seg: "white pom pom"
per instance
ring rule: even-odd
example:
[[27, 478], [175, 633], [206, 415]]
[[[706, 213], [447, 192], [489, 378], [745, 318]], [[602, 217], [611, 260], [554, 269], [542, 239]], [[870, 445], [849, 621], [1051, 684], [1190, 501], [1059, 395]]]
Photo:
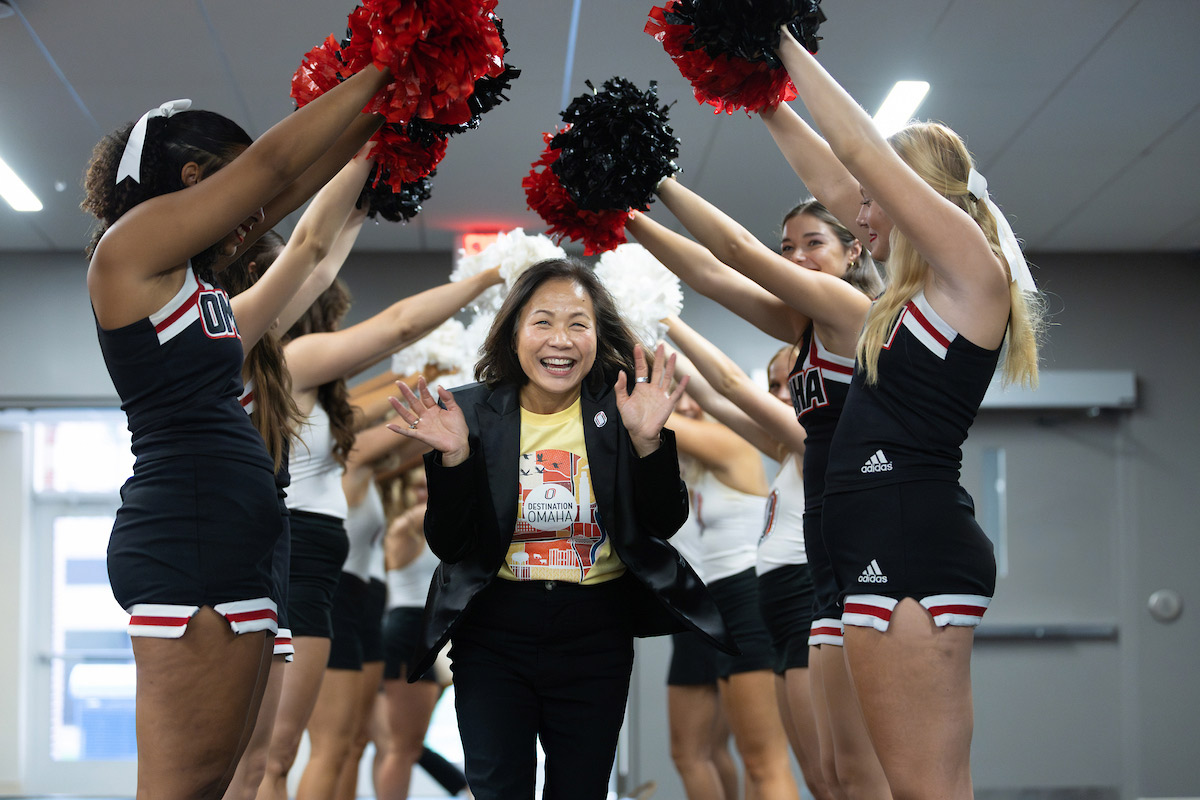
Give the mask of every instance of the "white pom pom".
[[661, 321], [664, 317], [676, 315], [682, 310], [683, 297], [679, 279], [638, 243], [626, 243], [602, 254], [595, 268], [595, 273], [613, 296], [622, 315], [644, 346], [651, 350], [666, 331]]
[[392, 371], [400, 375], [409, 375], [421, 372], [428, 366], [446, 370], [456, 370], [462, 368], [466, 354], [463, 347], [465, 327], [458, 319], [451, 318], [419, 340], [392, 355]]
[[490, 288], [478, 296], [470, 307], [478, 313], [489, 311], [493, 314], [499, 309], [507, 293], [521, 273], [537, 262], [553, 258], [566, 258], [566, 252], [545, 235], [539, 234], [531, 236], [524, 233], [523, 228], [516, 228], [511, 231], [499, 234], [497, 240], [477, 254], [467, 255], [460, 249], [458, 262], [450, 277], [451, 281], [460, 281], [492, 267], [499, 266], [504, 285]]
[[474, 374], [475, 366], [481, 356], [480, 352], [490, 330], [495, 317], [495, 310], [481, 310], [467, 325], [464, 332], [462, 345], [465, 356], [464, 371]]

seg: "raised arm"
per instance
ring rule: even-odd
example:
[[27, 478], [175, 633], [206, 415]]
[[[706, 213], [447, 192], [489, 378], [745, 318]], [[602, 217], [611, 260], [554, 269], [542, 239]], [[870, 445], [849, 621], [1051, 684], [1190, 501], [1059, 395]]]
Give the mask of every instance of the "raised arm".
[[[723, 262], [749, 278], [805, 317], [830, 329], [838, 338], [852, 340], [857, 337], [870, 302], [862, 293], [840, 278], [816, 270], [804, 268], [767, 247], [742, 226], [697, 194], [685, 187], [672, 177], [660, 184], [658, 193], [661, 200], [702, 245]], [[798, 341], [800, 335], [775, 337], [786, 341]]]
[[668, 334], [699, 372], [716, 391], [740, 409], [777, 444], [775, 451], [766, 454], [781, 461], [779, 446], [794, 453], [804, 453], [806, 432], [798, 422], [793, 408], [754, 383], [744, 371], [728, 356], [676, 315], [667, 319]]
[[391, 409], [389, 398], [395, 393], [395, 382], [402, 379], [411, 386], [415, 384], [417, 376], [403, 376], [387, 370], [377, 376], [364, 380], [349, 388], [349, 402], [360, 411], [363, 427], [370, 426], [383, 419]]
[[354, 445], [346, 459], [346, 469], [347, 473], [357, 470], [362, 470], [374, 475], [374, 465], [388, 455], [397, 454], [402, 460], [420, 455], [429, 448], [417, 440], [396, 436], [385, 424], [381, 423], [359, 431], [356, 435]]
[[772, 337], [792, 341], [797, 340], [809, 323], [808, 319], [767, 290], [721, 261], [702, 245], [665, 227], [645, 214], [634, 213], [626, 224], [626, 230], [665, 266], [696, 292], [719, 303]]
[[720, 482], [733, 489], [750, 494], [765, 496], [768, 490], [765, 474], [758, 450], [728, 427], [716, 421], [694, 419], [674, 412], [668, 420], [667, 427], [675, 433], [678, 450], [701, 462]]
[[351, 376], [373, 365], [434, 329], [489, 287], [502, 282], [497, 266], [458, 282], [450, 282], [403, 299], [371, 318], [344, 330], [301, 336], [285, 344], [285, 351], [292, 377], [294, 394], [307, 391], [337, 378]]
[[[294, 200], [294, 209], [334, 174], [369, 137], [381, 120], [377, 115], [363, 115], [361, 110], [389, 79], [389, 73], [370, 66], [277, 123], [226, 166], [208, 175], [199, 172], [184, 179], [185, 188], [140, 203], [115, 222], [97, 246], [88, 276], [101, 278], [116, 273], [145, 279], [175, 268], [228, 235], [250, 217], [261, 213], [319, 163], [325, 165], [325, 175], [313, 174], [313, 184], [305, 196]], [[266, 219], [259, 231], [267, 229], [273, 220]], [[348, 129], [357, 119], [360, 123], [348, 134]], [[330, 152], [336, 144], [343, 148], [340, 152]]]
[[350, 253], [362, 228], [367, 213], [365, 209], [353, 208], [325, 256], [319, 262], [280, 314], [276, 323], [276, 330], [284, 332], [290, 329], [321, 294], [333, 284]]
[[[964, 211], [936, 191], [904, 162], [877, 129], [869, 116], [808, 52], [785, 30], [781, 34], [779, 53], [800, 96], [836, 156], [860, 182], [864, 196], [881, 205], [896, 226], [928, 262], [932, 271], [932, 288], [955, 304], [965, 302], [948, 322], [981, 345], [992, 346], [983, 340], [995, 336], [994, 317], [1008, 318], [1008, 281], [1002, 264], [993, 253], [979, 225]], [[969, 331], [976, 328], [988, 331], [991, 335], [976, 338]]]
[[[302, 216], [283, 250], [273, 263], [252, 286], [231, 300], [245, 352], [249, 351], [263, 334], [273, 326], [286, 331], [323, 290], [309, 281], [316, 267], [332, 255], [374, 161], [364, 156], [352, 160], [318, 193]], [[325, 269], [321, 275], [331, 281], [337, 270]], [[346, 254], [339, 251], [339, 267]]]
[[401, 569], [416, 560], [425, 547], [423, 524], [426, 508], [426, 503], [419, 503], [400, 514], [389, 523], [384, 539], [385, 567], [389, 570]]
[[671, 350], [677, 354], [677, 374], [689, 376], [686, 393], [709, 415], [732, 430], [766, 456], [780, 462], [787, 453], [787, 449], [780, 442], [770, 435], [744, 411], [717, 391], [683, 353]]
[[788, 104], [782, 103], [758, 113], [786, 159], [808, 190], [849, 230], [854, 232], [865, 248], [869, 246], [863, 231], [856, 223], [861, 201], [858, 181], [836, 157], [826, 141]]

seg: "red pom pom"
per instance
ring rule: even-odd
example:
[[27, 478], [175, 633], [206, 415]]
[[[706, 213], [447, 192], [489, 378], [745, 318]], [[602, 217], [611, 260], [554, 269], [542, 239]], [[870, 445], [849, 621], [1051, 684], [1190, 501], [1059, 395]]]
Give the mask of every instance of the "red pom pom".
[[291, 95], [299, 108], [305, 105], [339, 84], [343, 79], [342, 71], [346, 69], [339, 55], [340, 49], [337, 39], [331, 34], [322, 44], [311, 49], [303, 58], [300, 66], [293, 75], [291, 83]]
[[659, 40], [691, 87], [698, 102], [713, 105], [716, 113], [730, 113], [741, 107], [748, 113], [761, 111], [797, 97], [796, 91], [785, 69], [768, 67], [767, 63], [731, 58], [724, 53], [712, 58], [702, 49], [688, 49], [691, 39], [691, 26], [672, 24], [666, 21], [664, 14], [666, 9], [657, 6], [652, 9], [644, 31]]
[[346, 59], [352, 73], [371, 63], [391, 70], [394, 82], [386, 88], [375, 108], [390, 122], [404, 124], [415, 117], [446, 125], [464, 124], [472, 117], [467, 101], [473, 93], [476, 81], [486, 76], [495, 78], [504, 72], [504, 47], [492, 13], [497, 0], [366, 0], [349, 16], [350, 44], [346, 49]]
[[382, 174], [386, 183], [398, 192], [403, 184], [414, 183], [433, 172], [445, 155], [447, 143], [445, 138], [436, 139], [431, 146], [412, 140], [403, 131], [386, 124], [372, 139], [377, 142], [371, 153], [378, 166], [374, 185], [378, 185]]
[[[529, 208], [537, 213], [550, 226], [547, 233], [559, 243], [565, 238], [583, 243], [585, 256], [600, 254], [626, 242], [625, 227], [630, 212], [618, 209], [595, 212], [580, 209], [571, 198], [550, 167], [558, 157], [558, 151], [548, 146], [533, 164], [531, 171], [522, 181]], [[542, 135], [548, 144], [555, 134], [546, 133]]]

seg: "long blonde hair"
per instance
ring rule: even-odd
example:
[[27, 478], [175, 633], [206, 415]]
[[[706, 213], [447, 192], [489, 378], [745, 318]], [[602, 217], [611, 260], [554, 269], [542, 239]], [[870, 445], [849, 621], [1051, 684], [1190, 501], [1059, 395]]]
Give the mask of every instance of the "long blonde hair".
[[[992, 251], [1003, 264], [1008, 265], [1000, 248], [996, 222], [986, 205], [969, 195], [967, 183], [973, 160], [961, 138], [947, 126], [933, 122], [910, 124], [888, 138], [889, 142], [903, 161], [931, 186], [969, 215], [981, 228]], [[886, 264], [888, 274], [887, 287], [871, 308], [858, 343], [857, 356], [870, 384], [878, 380], [878, 355], [906, 304], [922, 290], [930, 267], [928, 262], [895, 226], [890, 234], [890, 254]], [[1015, 282], [1010, 282], [1010, 313], [1003, 357], [1002, 372], [1005, 383], [1019, 383], [1036, 387], [1038, 380], [1038, 349], [1043, 327], [1043, 305], [1040, 295], [1022, 293]]]

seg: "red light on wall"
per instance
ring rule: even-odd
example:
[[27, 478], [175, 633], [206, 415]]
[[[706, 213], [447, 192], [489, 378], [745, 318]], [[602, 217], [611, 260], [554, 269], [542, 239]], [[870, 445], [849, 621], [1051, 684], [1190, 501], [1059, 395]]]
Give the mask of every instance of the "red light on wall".
[[499, 233], [469, 233], [462, 236], [462, 249], [467, 256], [475, 255], [481, 252], [493, 243], [497, 241]]

